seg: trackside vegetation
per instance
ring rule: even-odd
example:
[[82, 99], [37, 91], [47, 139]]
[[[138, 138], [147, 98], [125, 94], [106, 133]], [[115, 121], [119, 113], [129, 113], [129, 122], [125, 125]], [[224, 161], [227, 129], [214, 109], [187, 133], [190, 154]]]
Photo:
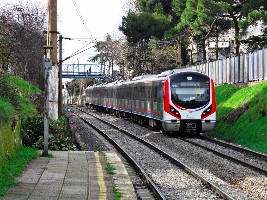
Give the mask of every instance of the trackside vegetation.
[[24, 146], [20, 146], [18, 149], [17, 153], [14, 155], [7, 165], [5, 165], [5, 166], [0, 174], [0, 196], [6, 194], [6, 190], [9, 188], [14, 186], [17, 185], [15, 178], [20, 175], [23, 170], [28, 162], [34, 159], [36, 159], [37, 154], [38, 156], [38, 151], [37, 149], [22, 147]]
[[21, 123], [20, 118], [24, 116], [30, 116], [35, 115], [36, 111], [34, 107], [30, 102], [28, 98], [30, 94], [38, 90], [34, 85], [29, 87], [29, 83], [26, 87], [17, 87], [22, 83], [26, 84], [27, 82], [21, 79], [18, 79], [12, 76], [6, 71], [0, 71], [0, 173], [16, 153], [18, 148], [21, 146], [21, 133], [20, 129], [21, 127]]
[[[36, 156], [37, 149], [43, 149], [42, 134], [43, 136], [43, 117], [38, 115], [36, 107], [31, 103], [30, 98], [33, 93], [43, 93], [37, 87], [32, 85], [20, 78], [16, 78], [5, 71], [0, 71], [0, 195], [5, 194], [5, 191], [10, 187], [16, 185], [15, 178], [22, 171], [26, 164], [28, 162]], [[67, 121], [63, 116], [57, 121], [50, 120], [50, 125], [49, 129], [50, 133], [49, 137], [50, 143], [50, 149], [55, 150], [73, 150], [73, 145], [72, 138], [68, 137], [65, 133], [67, 129]]]
[[232, 85], [228, 85], [216, 86], [215, 88], [217, 107], [217, 124], [214, 132], [206, 133], [206, 135], [227, 141], [250, 148], [251, 149], [265, 153], [267, 153], [267, 117], [266, 113], [267, 109], [267, 83], [261, 83], [256, 85], [242, 88], [239, 88]]

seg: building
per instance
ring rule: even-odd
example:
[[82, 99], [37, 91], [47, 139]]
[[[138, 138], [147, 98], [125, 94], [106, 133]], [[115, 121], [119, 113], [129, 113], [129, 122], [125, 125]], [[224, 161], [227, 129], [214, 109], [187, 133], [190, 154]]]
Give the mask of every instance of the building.
[[[214, 37], [209, 38], [205, 41], [206, 59], [207, 61], [211, 61], [228, 57], [233, 56], [234, 56], [234, 39], [235, 31], [233, 28], [228, 30], [228, 31], [224, 33], [219, 35], [218, 38]], [[190, 60], [191, 58], [191, 63], [202, 63], [203, 61], [203, 52], [202, 43], [198, 43], [194, 40], [188, 48], [187, 47], [187, 52], [191, 53]], [[241, 40], [245, 40], [252, 36], [258, 36], [263, 34], [261, 30], [263, 23], [261, 23], [257, 26], [252, 26], [248, 28], [247, 35], [243, 36]], [[247, 45], [240, 43], [240, 53], [247, 53]], [[216, 54], [217, 52], [218, 56], [217, 58]], [[217, 43], [215, 42], [218, 41]]]

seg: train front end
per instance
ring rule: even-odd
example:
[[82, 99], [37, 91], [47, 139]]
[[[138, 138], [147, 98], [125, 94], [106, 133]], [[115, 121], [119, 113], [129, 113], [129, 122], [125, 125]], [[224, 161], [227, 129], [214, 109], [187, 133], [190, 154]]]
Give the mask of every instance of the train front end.
[[164, 93], [162, 99], [163, 113], [162, 128], [167, 132], [194, 133], [198, 134], [201, 133], [213, 131], [215, 127], [216, 121], [216, 109], [215, 92], [213, 80], [208, 76], [202, 73], [195, 71], [185, 71], [168, 76], [165, 80], [164, 87]]

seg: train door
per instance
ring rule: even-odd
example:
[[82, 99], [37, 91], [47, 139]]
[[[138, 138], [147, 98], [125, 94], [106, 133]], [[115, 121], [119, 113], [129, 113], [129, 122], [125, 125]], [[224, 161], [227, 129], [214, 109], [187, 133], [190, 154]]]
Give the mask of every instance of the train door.
[[144, 116], [146, 116], [146, 105], [145, 101], [146, 103], [147, 91], [145, 90], [146, 89], [145, 84], [145, 83], [141, 83], [140, 86], [140, 106], [141, 112], [140, 114]]
[[152, 92], [152, 82], [148, 82], [147, 84], [146, 82], [146, 90], [145, 88], [147, 96], [146, 101], [146, 108], [147, 116], [149, 117], [153, 117], [151, 116], [152, 112], [151, 111], [153, 110], [152, 106], [153, 106], [151, 94]]
[[125, 85], [125, 108], [126, 112], [131, 112], [131, 108], [129, 107], [131, 107], [130, 103], [131, 105], [130, 100], [131, 102], [131, 89], [130, 85], [126, 84], [128, 85]]
[[160, 104], [161, 110], [160, 109], [161, 113], [162, 118], [163, 117], [164, 105], [164, 98], [165, 94], [164, 90], [165, 86], [165, 81], [162, 81], [161, 88], [161, 106]]
[[130, 84], [129, 87], [130, 93], [130, 97], [129, 101], [130, 103], [129, 108], [130, 106], [130, 111], [128, 112], [133, 113], [134, 102], [133, 98], [134, 100], [134, 84]]

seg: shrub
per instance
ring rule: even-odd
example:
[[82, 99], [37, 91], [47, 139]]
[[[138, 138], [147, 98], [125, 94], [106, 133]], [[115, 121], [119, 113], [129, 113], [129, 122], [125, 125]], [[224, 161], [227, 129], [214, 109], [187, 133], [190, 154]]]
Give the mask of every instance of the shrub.
[[34, 117], [23, 118], [21, 127], [22, 141], [23, 145], [27, 146], [28, 147], [32, 147], [35, 142], [39, 140], [39, 138], [43, 135], [44, 129], [44, 122], [42, 117], [38, 116], [34, 116]]
[[[43, 149], [44, 122], [43, 117], [37, 116], [33, 117], [31, 117], [23, 119], [22, 122], [22, 142], [25, 146], [39, 149]], [[52, 150], [61, 150], [63, 151], [74, 150], [74, 145], [71, 138], [66, 136], [67, 126], [67, 121], [65, 117], [61, 117], [58, 121], [54, 121], [50, 119], [49, 126], [49, 149]]]

